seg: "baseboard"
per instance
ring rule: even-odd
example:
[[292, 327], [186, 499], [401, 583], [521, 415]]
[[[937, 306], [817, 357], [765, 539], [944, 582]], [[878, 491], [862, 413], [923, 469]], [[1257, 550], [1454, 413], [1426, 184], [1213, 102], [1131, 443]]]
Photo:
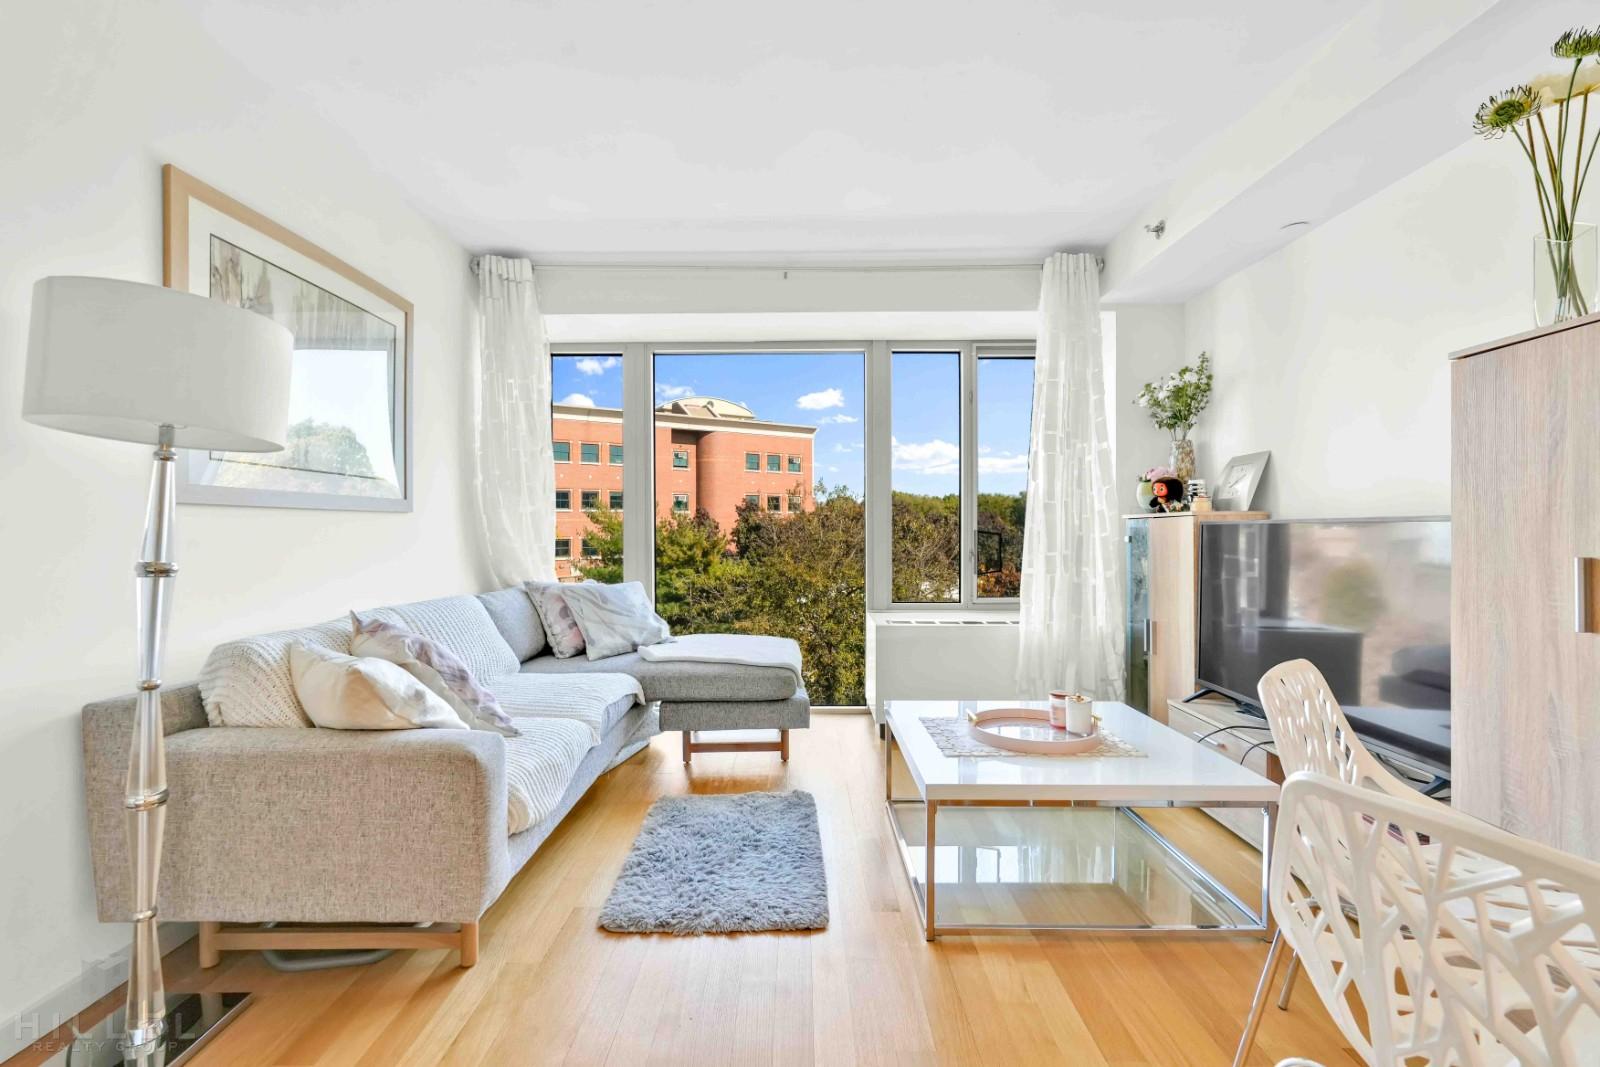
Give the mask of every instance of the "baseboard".
[[[0, 1021], [0, 1062], [5, 1061], [70, 1020], [77, 1014], [125, 983], [131, 946], [125, 945], [119, 950], [99, 959], [86, 962], [78, 977], [67, 982], [19, 1014]], [[192, 923], [165, 923], [160, 926], [159, 934], [163, 957], [197, 935], [198, 926]]]

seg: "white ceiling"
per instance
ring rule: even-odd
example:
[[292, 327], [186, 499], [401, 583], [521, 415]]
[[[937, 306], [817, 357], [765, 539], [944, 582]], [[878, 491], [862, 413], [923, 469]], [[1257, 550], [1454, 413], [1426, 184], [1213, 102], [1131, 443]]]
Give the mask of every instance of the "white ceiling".
[[811, 0], [781, 4], [765, 0], [469, 0], [180, 0], [241, 67], [303, 100], [353, 140], [417, 205], [467, 247], [528, 253], [541, 262], [685, 263], [835, 260], [1033, 260], [1054, 249], [1101, 247], [1165, 189], [1186, 156], [1244, 112], [1327, 39], [1350, 9], [1348, 0], [1142, 0]]

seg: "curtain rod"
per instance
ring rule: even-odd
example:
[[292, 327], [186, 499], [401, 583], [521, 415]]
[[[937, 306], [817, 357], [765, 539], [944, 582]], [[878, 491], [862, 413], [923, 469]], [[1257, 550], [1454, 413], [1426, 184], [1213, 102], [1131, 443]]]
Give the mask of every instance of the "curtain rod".
[[[907, 273], [1036, 270], [1042, 267], [1041, 262], [968, 264], [893, 265], [867, 264], [857, 266], [841, 265], [757, 265], [745, 264], [713, 265], [703, 264], [681, 265], [659, 264], [653, 265], [586, 263], [570, 264], [533, 262], [534, 270], [641, 272], [679, 271], [706, 272], [751, 272], [772, 273], [776, 272], [853, 273]], [[474, 274], [479, 270], [479, 257], [474, 255], [470, 262]], [[1104, 271], [1105, 261], [1103, 256], [1095, 255], [1098, 268]]]

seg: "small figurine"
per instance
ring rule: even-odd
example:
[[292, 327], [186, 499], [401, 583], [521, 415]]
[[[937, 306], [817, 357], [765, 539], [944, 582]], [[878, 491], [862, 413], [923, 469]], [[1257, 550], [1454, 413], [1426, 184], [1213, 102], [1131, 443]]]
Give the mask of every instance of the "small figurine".
[[1150, 506], [1152, 510], [1171, 512], [1183, 510], [1185, 495], [1184, 483], [1176, 477], [1164, 477], [1156, 480], [1153, 485], [1153, 496]]

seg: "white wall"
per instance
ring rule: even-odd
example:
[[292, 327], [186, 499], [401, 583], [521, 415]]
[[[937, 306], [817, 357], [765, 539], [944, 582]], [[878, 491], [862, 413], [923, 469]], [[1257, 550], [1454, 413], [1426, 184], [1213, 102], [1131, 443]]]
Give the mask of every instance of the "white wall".
[[1273, 453], [1257, 504], [1282, 517], [1425, 515], [1449, 513], [1449, 351], [1531, 328], [1532, 239], [1538, 225], [1525, 163], [1512, 144], [1472, 141], [1186, 304], [1184, 353], [1210, 350], [1215, 366], [1215, 398], [1196, 435], [1200, 476], [1214, 480], [1229, 456], [1268, 449]]
[[20, 422], [30, 285], [40, 276], [58, 273], [96, 274], [159, 283], [161, 267], [160, 164], [174, 163], [342, 256], [416, 304], [415, 512], [404, 515], [185, 506], [178, 513], [179, 579], [165, 676], [173, 681], [192, 678], [210, 646], [233, 635], [330, 618], [355, 607], [485, 587], [471, 516], [465, 357], [471, 324], [467, 255], [375, 179], [361, 152], [393, 152], [402, 145], [357, 145], [234, 69], [179, 16], [151, 2], [56, 1], [7, 5], [0, 43], [0, 248], [0, 558], [6, 560], [0, 654], [0, 1059], [27, 1036], [12, 1017], [37, 1009], [76, 1008], [121, 977], [96, 962], [122, 948], [127, 928], [95, 921], [82, 796], [78, 708], [88, 700], [130, 691], [135, 678], [132, 563], [136, 557], [149, 464], [148, 448], [66, 435]]
[[1124, 305], [1113, 308], [1115, 324], [1115, 368], [1111, 395], [1116, 463], [1116, 485], [1118, 505], [1123, 515], [1137, 511], [1137, 482], [1140, 475], [1153, 466], [1165, 464], [1170, 456], [1170, 435], [1153, 425], [1146, 412], [1132, 405], [1142, 384], [1168, 373], [1186, 362], [1184, 312], [1182, 305]]

